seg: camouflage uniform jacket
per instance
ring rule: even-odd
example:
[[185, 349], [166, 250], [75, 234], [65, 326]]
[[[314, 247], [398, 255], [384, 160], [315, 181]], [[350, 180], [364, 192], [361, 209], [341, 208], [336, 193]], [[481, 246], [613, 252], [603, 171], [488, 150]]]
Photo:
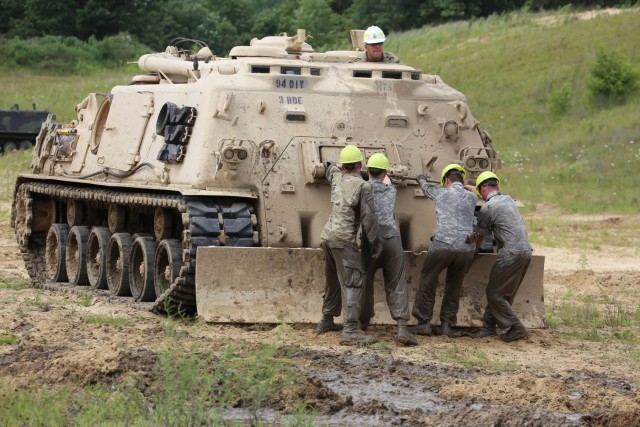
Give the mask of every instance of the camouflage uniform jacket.
[[462, 183], [456, 182], [448, 187], [442, 187], [438, 184], [426, 183], [421, 187], [425, 195], [435, 202], [436, 216], [436, 229], [434, 237], [434, 244], [437, 241], [446, 243], [453, 246], [454, 250], [469, 250], [470, 245], [464, 242], [468, 235], [473, 231], [473, 225], [475, 208], [477, 201], [477, 196], [463, 187]]
[[367, 59], [366, 53], [364, 53], [354, 59], [354, 62], [371, 62], [390, 63], [394, 63], [399, 64], [400, 62], [399, 58], [395, 55], [392, 53], [384, 51], [382, 55], [382, 57], [380, 61], [371, 61]]
[[331, 184], [331, 200], [333, 207], [330, 217], [321, 234], [321, 240], [357, 247], [356, 237], [361, 223], [372, 246], [379, 246], [379, 227], [370, 184], [364, 181], [360, 175], [343, 172], [336, 166], [332, 165], [327, 169], [326, 178]]
[[385, 183], [379, 179], [373, 177], [369, 182], [373, 191], [373, 197], [375, 205], [375, 212], [377, 216], [380, 227], [380, 238], [388, 238], [400, 235], [396, 227], [394, 211], [397, 192], [395, 186]]
[[499, 251], [503, 250], [510, 252], [531, 251], [531, 247], [525, 226], [515, 203], [509, 195], [496, 191], [488, 195], [485, 203], [481, 208], [478, 214], [478, 227], [487, 235], [492, 231]]

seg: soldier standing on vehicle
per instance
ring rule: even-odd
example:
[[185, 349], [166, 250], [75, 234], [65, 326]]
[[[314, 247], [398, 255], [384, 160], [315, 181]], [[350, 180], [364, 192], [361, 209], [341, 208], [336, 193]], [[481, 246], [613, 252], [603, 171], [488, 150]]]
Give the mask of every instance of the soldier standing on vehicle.
[[399, 58], [393, 54], [388, 52], [384, 52], [383, 45], [386, 38], [384, 33], [378, 26], [370, 26], [365, 32], [363, 38], [365, 53], [353, 61], [358, 62], [371, 62], [394, 63], [400, 63]]
[[[340, 343], [344, 345], [369, 344], [376, 342], [375, 338], [358, 332], [358, 323], [364, 271], [359, 258], [356, 237], [361, 224], [372, 247], [372, 256], [377, 259], [382, 249], [379, 239], [379, 228], [370, 184], [362, 179], [361, 174], [363, 155], [356, 146], [348, 145], [341, 151], [339, 160], [342, 165], [342, 170], [332, 163], [327, 164], [326, 177], [331, 184], [331, 200], [333, 207], [330, 217], [321, 234], [322, 246], [325, 256], [325, 269], [326, 281], [322, 312], [323, 316], [316, 329], [318, 334], [341, 329], [334, 322], [334, 317], [339, 316], [342, 309], [344, 325]], [[343, 294], [346, 302], [346, 307], [342, 308], [342, 298]]]
[[382, 268], [385, 288], [386, 300], [393, 319], [397, 322], [398, 328], [397, 341], [406, 346], [417, 345], [416, 337], [407, 330], [407, 323], [410, 317], [408, 306], [408, 296], [404, 262], [404, 257], [400, 234], [397, 229], [395, 220], [394, 211], [397, 190], [388, 178], [386, 173], [389, 167], [389, 161], [383, 153], [376, 153], [371, 156], [367, 163], [370, 184], [372, 188], [376, 214], [378, 218], [382, 251], [379, 258], [375, 259], [371, 256], [371, 247], [363, 232], [362, 245], [362, 263], [365, 273], [364, 286], [360, 319], [361, 330], [367, 330], [371, 319], [374, 315], [373, 284], [375, 274], [378, 268]]
[[498, 251], [496, 262], [490, 273], [489, 280], [486, 290], [487, 305], [483, 318], [483, 327], [473, 336], [478, 337], [497, 336], [497, 327], [509, 330], [499, 338], [508, 342], [527, 337], [527, 331], [512, 309], [513, 301], [527, 271], [532, 255], [532, 250], [524, 223], [512, 198], [500, 192], [499, 184], [500, 180], [493, 172], [487, 171], [480, 174], [477, 179], [475, 190], [485, 201], [478, 214], [478, 227], [483, 233], [488, 235], [492, 232], [497, 245]]
[[428, 183], [425, 175], [420, 175], [416, 178], [425, 195], [435, 202], [436, 216], [436, 231], [423, 266], [412, 312], [413, 316], [418, 320], [418, 325], [411, 328], [412, 332], [421, 335], [432, 335], [431, 324], [439, 275], [445, 268], [447, 271], [442, 304], [440, 312], [441, 330], [442, 335], [453, 336], [452, 326], [456, 324], [460, 295], [463, 279], [472, 262], [475, 251], [475, 242], [472, 237], [474, 216], [477, 197], [474, 193], [465, 189], [463, 185], [465, 172], [461, 165], [451, 164], [443, 168], [440, 184]]

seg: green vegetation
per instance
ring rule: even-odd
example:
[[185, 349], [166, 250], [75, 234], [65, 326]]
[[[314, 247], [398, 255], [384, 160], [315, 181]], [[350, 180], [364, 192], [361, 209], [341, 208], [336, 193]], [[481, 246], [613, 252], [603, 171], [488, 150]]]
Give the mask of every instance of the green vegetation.
[[[10, 218], [11, 212], [10, 204], [14, 189], [16, 177], [19, 173], [29, 170], [29, 166], [31, 159], [31, 152], [23, 151], [16, 151], [0, 157], [0, 203], [0, 220], [6, 220]], [[0, 86], [4, 87], [2, 82], [6, 76], [0, 72]], [[5, 285], [5, 279], [0, 279], [0, 284]], [[0, 92], [0, 98], [4, 97], [4, 90]], [[12, 279], [12, 282], [16, 281]]]
[[570, 216], [544, 214], [540, 216], [531, 216], [526, 212], [524, 216], [530, 239], [534, 244], [540, 244], [545, 246], [600, 250], [605, 246], [613, 246], [627, 248], [640, 248], [640, 224], [628, 221], [620, 221], [615, 218], [578, 218]]
[[503, 360], [491, 357], [486, 352], [472, 348], [463, 348], [456, 345], [441, 350], [437, 349], [432, 350], [431, 352], [435, 359], [443, 363], [458, 364], [469, 367], [473, 366], [477, 367], [492, 368], [501, 370], [516, 369], [518, 368], [517, 362], [510, 360]]
[[123, 317], [119, 317], [111, 315], [107, 316], [95, 315], [89, 315], [85, 317], [85, 321], [90, 324], [103, 325], [109, 325], [119, 327], [125, 327], [133, 325], [133, 322], [129, 319]]
[[18, 291], [25, 289], [31, 288], [31, 282], [27, 279], [5, 278], [0, 278], [0, 288], [3, 288]]
[[[589, 85], [592, 78], [591, 71], [598, 62], [598, 46], [615, 47], [616, 54], [635, 71], [640, 67], [639, 33], [636, 29], [640, 11], [636, 8], [617, 15], [602, 15], [589, 20], [579, 20], [569, 13], [549, 15], [520, 12], [420, 29], [390, 36], [386, 48], [400, 56], [404, 62], [440, 76], [448, 84], [464, 93], [474, 115], [491, 134], [504, 166], [501, 171], [502, 189], [529, 204], [548, 203], [576, 212], [603, 212], [634, 213], [640, 211], [640, 197], [635, 189], [640, 186], [640, 175], [636, 172], [640, 157], [640, 98], [631, 86], [624, 88], [630, 95], [625, 102], [601, 104], [593, 101]], [[604, 50], [605, 55], [613, 55], [613, 50]]]
[[87, 75], [106, 68], [112, 69], [124, 66], [127, 62], [137, 58], [142, 54], [147, 53], [149, 48], [133, 40], [131, 36], [123, 33], [98, 41], [94, 39], [83, 42], [73, 37], [47, 36], [35, 39], [8, 39], [0, 38], [0, 47], [4, 53], [5, 59], [0, 66], [1, 69], [8, 71], [17, 67], [33, 70], [43, 73], [58, 75], [72, 73], [78, 75]]
[[81, 306], [88, 307], [92, 305], [92, 299], [91, 295], [87, 294], [81, 295], [79, 303]]
[[588, 87], [595, 98], [602, 97], [611, 101], [623, 101], [638, 88], [639, 73], [633, 69], [625, 57], [616, 50], [608, 52], [602, 47], [597, 50], [596, 59], [591, 71], [591, 77], [588, 83]]
[[18, 339], [16, 336], [8, 334], [1, 334], [0, 337], [0, 345], [12, 345], [16, 343], [17, 343]]
[[503, 0], [495, 2], [456, 0], [439, 1], [405, 0], [401, 2], [380, 0], [194, 0], [187, 3], [176, 0], [137, 0], [133, 2], [115, 2], [111, 0], [51, 0], [44, 2], [32, 1], [0, 0], [0, 33], [9, 37], [28, 38], [46, 35], [76, 38], [85, 41], [100, 40], [128, 31], [132, 38], [156, 49], [163, 49], [168, 41], [176, 37], [185, 37], [206, 41], [215, 53], [224, 55], [235, 45], [246, 44], [255, 36], [261, 37], [286, 31], [292, 34], [299, 28], [305, 28], [314, 36], [315, 46], [336, 46], [336, 34], [346, 34], [344, 29], [363, 28], [375, 24], [387, 31], [401, 31], [429, 24], [484, 17], [524, 8], [531, 10], [558, 8], [567, 5], [597, 7], [601, 6], [628, 5], [629, 0]]
[[[632, 82], [640, 66], [637, 25], [640, 10], [636, 8], [617, 15], [602, 15], [589, 20], [577, 20], [568, 8], [559, 14], [534, 14], [522, 11], [391, 34], [385, 47], [400, 56], [405, 63], [441, 76], [444, 81], [465, 94], [474, 115], [491, 134], [504, 166], [500, 172], [503, 190], [528, 204], [550, 203], [575, 212], [606, 212], [633, 213], [640, 209], [638, 192], [628, 190], [640, 187], [640, 176], [635, 168], [640, 158], [640, 124], [637, 113], [640, 109], [640, 97]], [[90, 62], [100, 55], [94, 51], [77, 61], [80, 65], [71, 73], [55, 76], [48, 71], [60, 66], [31, 65], [27, 68], [9, 69], [0, 73], [0, 105], [6, 108], [13, 103], [29, 104], [33, 100], [40, 107], [56, 113], [59, 121], [67, 122], [75, 118], [73, 107], [90, 92], [108, 92], [115, 84], [126, 84], [137, 70], [132, 64], [104, 70], [104, 62]], [[51, 46], [59, 43], [72, 52], [84, 49], [111, 52], [106, 62], [122, 65], [122, 58], [135, 59], [139, 48], [132, 47], [121, 57], [117, 52], [121, 35], [112, 40], [92, 41], [80, 46], [60, 38], [47, 38], [51, 51], [65, 51]], [[603, 87], [612, 87], [610, 94], [626, 93], [626, 101], [615, 96], [616, 102], [604, 102], [593, 97], [595, 76], [602, 76]], [[23, 48], [35, 49], [32, 42], [9, 40], [5, 48], [16, 52]], [[3, 192], [12, 192], [11, 173], [2, 168]], [[311, 42], [317, 48], [327, 44], [315, 37]], [[612, 58], [619, 64], [605, 67], [602, 62]], [[13, 62], [24, 56], [15, 54]], [[619, 80], [608, 79], [620, 75]]]
[[44, 312], [50, 311], [54, 304], [50, 299], [43, 296], [43, 293], [40, 289], [36, 294], [36, 296], [32, 299], [25, 299], [24, 304], [34, 307], [38, 310]]
[[[188, 349], [182, 348], [177, 337], [170, 337], [166, 348], [158, 352], [153, 370], [154, 384], [147, 388], [135, 380], [112, 386], [100, 383], [77, 390], [67, 388], [50, 390], [35, 388], [31, 390], [14, 391], [0, 387], [0, 412], [6, 425], [55, 426], [135, 425], [142, 426], [230, 425], [221, 417], [220, 410], [226, 407], [247, 408], [253, 416], [252, 425], [261, 425], [260, 410], [268, 406], [284, 387], [298, 381], [297, 374], [278, 355], [278, 348], [272, 344], [264, 344], [257, 348], [236, 348], [228, 345], [221, 349], [220, 354], [211, 354], [195, 348]], [[312, 425], [314, 415], [306, 403], [300, 400], [294, 409], [291, 419], [291, 425]]]
[[599, 298], [588, 295], [579, 295], [568, 291], [565, 295], [550, 297], [547, 312], [547, 319], [550, 327], [557, 330], [564, 337], [582, 340], [595, 341], [615, 341], [630, 345], [636, 345], [640, 343], [640, 336], [637, 332], [640, 327], [640, 308], [631, 308], [624, 305], [621, 301], [614, 299], [603, 293]]

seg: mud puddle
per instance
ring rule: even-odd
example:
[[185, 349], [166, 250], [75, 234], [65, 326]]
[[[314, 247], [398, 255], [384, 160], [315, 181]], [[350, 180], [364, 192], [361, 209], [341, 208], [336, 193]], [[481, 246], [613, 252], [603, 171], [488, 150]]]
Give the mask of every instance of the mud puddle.
[[294, 356], [314, 361], [304, 371], [307, 377], [338, 396], [346, 404], [331, 416], [321, 415], [314, 420], [319, 424], [338, 425], [421, 425], [435, 423], [439, 424], [488, 426], [501, 425], [506, 426], [537, 425], [576, 426], [585, 425], [582, 414], [576, 413], [567, 414], [544, 410], [505, 405], [495, 405], [475, 400], [452, 401], [437, 396], [440, 389], [438, 379], [448, 378], [471, 379], [470, 369], [434, 364], [420, 365], [370, 353], [351, 352], [337, 354], [304, 350]]

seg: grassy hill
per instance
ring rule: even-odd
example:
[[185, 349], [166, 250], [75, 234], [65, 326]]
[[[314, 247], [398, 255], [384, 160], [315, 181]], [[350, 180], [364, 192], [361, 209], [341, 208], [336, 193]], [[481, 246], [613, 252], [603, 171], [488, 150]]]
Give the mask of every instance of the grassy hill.
[[600, 14], [591, 19], [565, 11], [542, 15], [538, 14], [518, 13], [467, 22], [461, 22], [391, 35], [386, 48], [399, 55], [404, 62], [430, 73], [439, 74], [445, 82], [464, 93], [475, 116], [490, 133], [504, 163], [500, 173], [504, 182], [503, 189], [530, 204], [551, 203], [573, 211], [588, 212], [638, 212], [640, 208], [640, 94], [637, 90], [623, 105], [591, 100], [586, 87], [598, 48], [607, 52], [615, 49], [627, 58], [636, 69], [640, 69], [640, 9], [634, 8], [615, 15]]
[[[504, 165], [499, 173], [503, 180], [503, 189], [532, 207], [540, 203], [550, 203], [576, 212], [638, 212], [640, 208], [640, 91], [636, 91], [624, 104], [595, 101], [588, 96], [587, 84], [599, 47], [607, 52], [615, 49], [628, 59], [636, 69], [640, 69], [640, 9], [634, 8], [615, 15], [600, 14], [588, 20], [567, 10], [548, 14], [514, 13], [466, 22], [460, 22], [391, 35], [385, 48], [399, 55], [404, 62], [430, 73], [439, 74], [443, 80], [466, 95], [473, 114], [491, 134]], [[59, 120], [66, 122], [74, 118], [73, 107], [89, 92], [108, 92], [115, 84], [126, 84], [137, 69], [134, 64], [117, 70], [107, 70], [92, 74], [52, 76], [40, 71], [23, 69], [0, 72], [0, 107], [7, 108], [14, 102], [20, 102], [24, 109], [33, 100], [41, 107], [57, 113]]]

